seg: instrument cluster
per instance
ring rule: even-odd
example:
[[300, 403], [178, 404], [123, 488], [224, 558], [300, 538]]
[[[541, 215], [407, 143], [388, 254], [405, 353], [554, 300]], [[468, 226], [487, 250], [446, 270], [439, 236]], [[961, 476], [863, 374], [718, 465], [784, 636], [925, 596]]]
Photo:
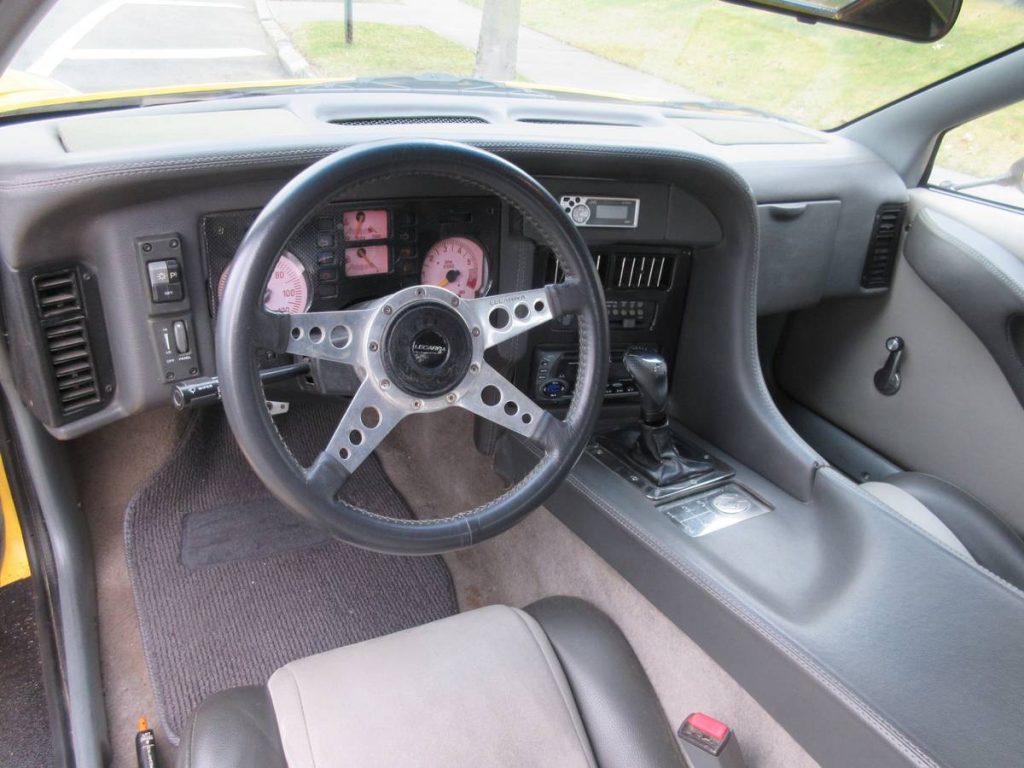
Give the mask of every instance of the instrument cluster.
[[[268, 280], [263, 302], [269, 311], [287, 313], [341, 309], [412, 285], [427, 284], [446, 288], [461, 297], [472, 298], [490, 293], [495, 268], [493, 262], [499, 251], [500, 202], [493, 197], [437, 198], [330, 203], [315, 213], [286, 246]], [[210, 307], [215, 312], [229, 278], [232, 258], [259, 210], [211, 213], [201, 218], [201, 240], [210, 290]]]

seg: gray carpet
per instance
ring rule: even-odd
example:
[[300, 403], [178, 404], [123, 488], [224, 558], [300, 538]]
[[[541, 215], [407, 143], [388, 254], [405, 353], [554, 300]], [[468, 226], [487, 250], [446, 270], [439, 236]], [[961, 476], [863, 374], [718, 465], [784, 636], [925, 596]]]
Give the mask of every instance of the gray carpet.
[[[175, 744], [191, 711], [208, 694], [233, 686], [263, 683], [276, 668], [293, 659], [411, 627], [456, 613], [457, 606], [450, 574], [440, 557], [400, 558], [363, 551], [326, 538], [302, 524], [271, 497], [241, 456], [220, 409], [212, 409], [196, 415], [172, 456], [133, 497], [125, 519], [125, 546], [145, 653], [164, 727]], [[341, 413], [337, 408], [321, 405], [296, 408], [276, 423], [296, 457], [307, 464], [326, 443]], [[344, 494], [350, 502], [382, 514], [406, 518], [411, 514], [375, 459], [369, 460], [347, 482]]]

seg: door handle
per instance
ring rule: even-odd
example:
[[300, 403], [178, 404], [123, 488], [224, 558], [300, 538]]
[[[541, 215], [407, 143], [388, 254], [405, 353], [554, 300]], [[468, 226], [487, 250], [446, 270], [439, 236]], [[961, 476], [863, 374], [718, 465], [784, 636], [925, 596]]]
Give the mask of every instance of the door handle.
[[885, 346], [889, 354], [883, 366], [875, 372], [874, 383], [877, 390], [885, 396], [894, 396], [899, 390], [902, 384], [900, 370], [905, 349], [905, 342], [901, 336], [893, 336], [886, 339]]

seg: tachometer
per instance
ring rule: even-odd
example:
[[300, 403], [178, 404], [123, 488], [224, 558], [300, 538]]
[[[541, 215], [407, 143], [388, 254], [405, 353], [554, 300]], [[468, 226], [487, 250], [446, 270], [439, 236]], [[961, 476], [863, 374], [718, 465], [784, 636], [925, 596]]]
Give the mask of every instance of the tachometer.
[[[271, 312], [286, 314], [294, 314], [308, 311], [311, 303], [311, 288], [305, 268], [298, 258], [286, 251], [282, 253], [268, 281], [264, 295], [264, 307]], [[231, 267], [230, 265], [222, 273], [218, 286], [218, 296], [222, 299]]]
[[461, 297], [470, 298], [480, 295], [487, 286], [488, 271], [486, 255], [483, 247], [474, 240], [467, 237], [458, 236], [440, 240], [431, 247], [424, 258], [421, 275], [422, 283], [446, 288]]

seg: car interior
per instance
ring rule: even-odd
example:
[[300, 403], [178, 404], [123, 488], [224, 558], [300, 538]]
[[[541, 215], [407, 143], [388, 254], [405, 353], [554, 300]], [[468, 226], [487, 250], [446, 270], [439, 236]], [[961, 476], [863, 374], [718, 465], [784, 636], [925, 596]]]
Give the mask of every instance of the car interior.
[[[557, 99], [530, 87], [453, 89], [431, 80], [401, 88], [270, 88], [239, 98], [205, 98], [0, 115], [0, 273], [3, 466], [31, 565], [31, 623], [42, 709], [19, 706], [14, 685], [0, 688], [5, 725], [31, 745], [3, 765], [295, 768], [299, 766], [1013, 766], [1022, 760], [1024, 589], [1024, 205], [1019, 158], [990, 198], [935, 179], [936, 158], [958, 129], [1024, 101], [1024, 52], [1018, 46], [827, 132], [735, 108], [692, 109], [608, 98]], [[2, 0], [3, 48], [14, 46], [43, 12], [35, 3]], [[908, 13], [905, 37], [938, 40], [957, 15], [937, 2], [927, 18]], [[892, 2], [851, 9], [846, 24], [879, 32]], [[767, 10], [806, 16], [784, 2]], [[5, 649], [0, 665], [23, 664]]]

